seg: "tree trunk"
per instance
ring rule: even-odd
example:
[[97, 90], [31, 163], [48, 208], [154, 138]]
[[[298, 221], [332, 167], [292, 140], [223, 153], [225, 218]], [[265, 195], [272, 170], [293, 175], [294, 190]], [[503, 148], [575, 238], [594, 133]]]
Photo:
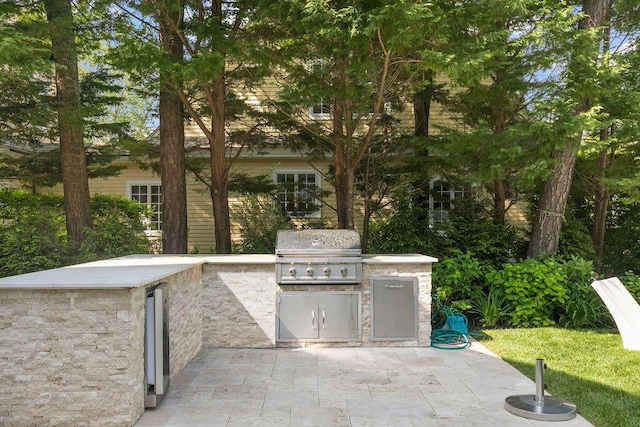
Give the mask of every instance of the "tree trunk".
[[[162, 246], [164, 254], [182, 254], [187, 253], [188, 236], [185, 164], [185, 146], [183, 108], [182, 103], [177, 94], [175, 85], [180, 83], [172, 82], [171, 78], [161, 72], [160, 78], [161, 84], [159, 101], [160, 127], [160, 162], [162, 189]], [[180, 62], [183, 58], [183, 49], [181, 41], [172, 24], [180, 28], [182, 14], [178, 7], [167, 15], [162, 14], [160, 18], [160, 29], [163, 48], [173, 62]]]
[[80, 94], [74, 26], [70, 0], [45, 0], [44, 3], [50, 25], [49, 31], [51, 39], [53, 59], [55, 63], [56, 77], [56, 95], [58, 115], [58, 122], [64, 201], [67, 233], [72, 240], [79, 244], [85, 240], [85, 229], [92, 226], [88, 180], [85, 152], [83, 141], [82, 117], [80, 102]]
[[[552, 253], [557, 250], [566, 206], [571, 185], [577, 156], [580, 145], [580, 138], [575, 136], [576, 140], [570, 143], [562, 150], [555, 150], [553, 157], [555, 162], [552, 178], [545, 183], [538, 206], [532, 229], [531, 241], [527, 253], [528, 257], [535, 257], [544, 253]], [[586, 16], [579, 24], [579, 29], [586, 30], [604, 25], [607, 21], [611, 6], [611, 0], [584, 0], [583, 9]], [[587, 111], [590, 107], [588, 99], [581, 99], [575, 110], [576, 115]]]
[[333, 128], [332, 139], [334, 163], [336, 205], [338, 225], [338, 229], [354, 229], [354, 200], [353, 196], [354, 182], [354, 172], [351, 163], [351, 159], [350, 146], [345, 140], [343, 121], [345, 107], [340, 103], [334, 101], [333, 110]]
[[221, 254], [231, 254], [230, 219], [228, 197], [228, 170], [226, 158], [225, 115], [225, 104], [226, 88], [223, 68], [220, 77], [212, 82], [212, 121], [211, 136], [209, 140], [211, 156], [211, 172], [212, 176], [211, 195], [213, 207], [216, 253]]
[[576, 148], [558, 152], [554, 156], [555, 164], [552, 178], [545, 183], [532, 229], [531, 241], [529, 246], [527, 255], [532, 258], [545, 253], [552, 253], [557, 250], [566, 206], [577, 156], [578, 144], [574, 144]]
[[494, 181], [494, 213], [493, 218], [494, 224], [502, 225], [505, 221], [506, 189], [506, 183], [504, 179], [499, 179]]
[[431, 103], [435, 90], [433, 84], [433, 72], [428, 71], [424, 80], [429, 82], [428, 86], [415, 94], [413, 98], [414, 120], [414, 135], [417, 136], [429, 137], [429, 124]]
[[[597, 178], [595, 193], [594, 220], [592, 230], [592, 238], [598, 259], [602, 258], [604, 250], [605, 229], [608, 207], [610, 199], [610, 193], [600, 179], [605, 178], [605, 172], [607, 168], [611, 166], [607, 161], [608, 155], [608, 150], [602, 150], [599, 155], [596, 178]], [[609, 135], [604, 132], [605, 138]]]

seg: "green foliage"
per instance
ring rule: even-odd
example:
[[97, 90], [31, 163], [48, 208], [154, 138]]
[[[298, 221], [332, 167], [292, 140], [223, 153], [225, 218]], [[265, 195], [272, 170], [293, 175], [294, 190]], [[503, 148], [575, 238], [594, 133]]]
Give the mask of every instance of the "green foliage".
[[620, 279], [626, 288], [633, 297], [640, 303], [640, 276], [630, 271], [626, 271]]
[[640, 246], [638, 243], [640, 240], [640, 203], [623, 203], [618, 200], [614, 200], [611, 205], [607, 220], [605, 235], [605, 247], [602, 261], [604, 269], [607, 275], [623, 275], [627, 271], [640, 272]]
[[0, 277], [15, 275], [53, 268], [65, 265], [68, 261], [70, 247], [66, 239], [64, 218], [60, 210], [49, 207], [44, 207], [37, 210], [18, 209], [22, 211], [10, 221], [5, 221], [0, 227]]
[[275, 249], [277, 231], [281, 229], [290, 229], [294, 228], [293, 224], [288, 220], [280, 205], [272, 200], [262, 196], [245, 194], [241, 205], [232, 211], [232, 217], [238, 224], [241, 237], [241, 241], [235, 250], [240, 253], [274, 253]]
[[146, 211], [146, 207], [124, 198], [108, 196], [93, 196], [91, 205], [94, 227], [86, 231], [87, 238], [80, 248], [76, 248], [67, 239], [62, 196], [34, 195], [22, 192], [4, 190], [0, 192], [0, 276], [10, 276], [83, 262], [136, 253], [145, 253], [149, 251], [142, 220]]
[[449, 212], [448, 221], [441, 226], [441, 246], [467, 252], [483, 263], [489, 264], [497, 268], [512, 259], [521, 258], [524, 252], [525, 245], [516, 228], [510, 224], [495, 224], [483, 201], [471, 195], [455, 200], [455, 204]]
[[490, 272], [486, 275], [486, 280], [489, 286], [494, 286], [504, 290], [505, 296], [511, 307], [511, 325], [521, 327], [530, 327], [549, 326], [555, 323], [552, 317], [554, 309], [566, 302], [567, 295], [564, 285], [566, 278], [562, 265], [553, 259], [540, 260], [528, 259], [517, 264], [505, 264], [502, 270]]
[[611, 319], [608, 310], [597, 294], [590, 285], [593, 268], [593, 262], [577, 257], [574, 257], [561, 263], [566, 276], [565, 287], [567, 295], [567, 299], [563, 305], [557, 309], [558, 317], [557, 323], [561, 326], [575, 328], [598, 328], [610, 325]]
[[483, 276], [486, 272], [478, 260], [472, 257], [470, 253], [464, 253], [458, 250], [454, 250], [451, 255], [440, 260], [433, 267], [432, 279], [433, 281], [433, 294], [436, 296], [445, 304], [456, 310], [463, 311], [471, 308], [471, 300], [477, 293], [481, 289]]
[[412, 253], [437, 254], [437, 234], [429, 225], [428, 220], [420, 210], [413, 208], [410, 202], [400, 200], [395, 206], [384, 218], [372, 222], [370, 227], [369, 242], [369, 253]]
[[590, 233], [585, 223], [575, 218], [572, 212], [572, 208], [568, 207], [565, 214], [566, 219], [563, 224], [560, 236], [558, 248], [556, 255], [561, 258], [568, 259], [576, 257], [592, 260], [597, 258]]
[[486, 328], [494, 328], [502, 324], [507, 315], [508, 309], [506, 296], [503, 290], [495, 286], [489, 286], [487, 291], [479, 291], [474, 294], [473, 299], [471, 303], [472, 307], [470, 313], [477, 314], [480, 325]]
[[149, 214], [145, 206], [125, 198], [109, 196], [93, 196], [92, 201], [93, 227], [86, 231], [87, 238], [81, 245], [77, 260], [79, 262], [85, 262], [131, 254], [144, 253], [149, 253], [149, 243], [144, 232], [146, 228], [141, 220], [145, 214]]

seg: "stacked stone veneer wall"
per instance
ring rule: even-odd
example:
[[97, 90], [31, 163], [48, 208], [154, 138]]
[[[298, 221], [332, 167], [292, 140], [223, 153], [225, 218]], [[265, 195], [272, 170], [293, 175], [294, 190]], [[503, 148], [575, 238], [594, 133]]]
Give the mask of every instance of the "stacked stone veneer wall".
[[96, 425], [129, 425], [143, 413], [144, 385], [143, 345], [144, 335], [144, 289], [120, 289], [113, 290], [2, 290], [0, 297], [0, 425], [22, 426], [91, 424]]
[[275, 264], [240, 265], [222, 264], [204, 264], [203, 269], [202, 309], [203, 313], [203, 346], [208, 347], [246, 347], [267, 348], [275, 346], [275, 317], [276, 299]]
[[202, 348], [203, 337], [202, 330], [202, 268], [198, 266], [172, 276], [164, 280], [167, 297], [169, 328], [170, 368], [170, 379], [174, 378]]
[[431, 265], [419, 264], [387, 264], [377, 263], [375, 264], [368, 264], [363, 270], [363, 284], [367, 288], [363, 290], [362, 305], [363, 326], [362, 333], [363, 342], [369, 343], [371, 339], [371, 299], [370, 284], [372, 278], [381, 277], [406, 277], [417, 278], [418, 282], [418, 341], [374, 341], [375, 345], [380, 346], [430, 346], [431, 324], [431, 292], [432, 288], [431, 279]]
[[[275, 264], [247, 265], [225, 265], [207, 264], [203, 266], [203, 293], [202, 297], [203, 321], [203, 347], [273, 347], [278, 345], [295, 346], [295, 343], [281, 344], [276, 342], [276, 293], [280, 291], [362, 291], [362, 336], [360, 341], [341, 343], [325, 343], [321, 345], [416, 346], [430, 346], [431, 322], [431, 266], [427, 264], [395, 263], [364, 263], [362, 284], [352, 285], [292, 285], [280, 286], [275, 283]], [[371, 341], [371, 312], [370, 281], [371, 277], [414, 277], [418, 279], [419, 292], [418, 297], [418, 341]]]
[[[91, 284], [73, 289], [19, 289], [8, 287], [0, 288], [0, 426], [89, 425], [132, 426], [144, 411], [145, 390], [144, 372], [145, 297], [147, 288], [164, 282], [167, 303], [170, 353], [170, 382], [203, 347], [274, 347], [281, 344], [276, 342], [276, 294], [280, 291], [294, 290], [299, 291], [347, 290], [362, 292], [362, 341], [326, 345], [430, 345], [431, 265], [423, 263], [365, 262], [363, 266], [363, 284], [341, 286], [278, 286], [275, 282], [275, 263], [250, 257], [241, 258], [207, 257], [189, 267], [141, 286], [131, 288], [91, 289]], [[417, 277], [419, 284], [419, 339], [415, 341], [370, 342], [370, 281], [372, 277]]]
[[[0, 289], [0, 426], [94, 425], [115, 426], [132, 426], [144, 411], [144, 363], [145, 287], [132, 289], [26, 290]], [[202, 345], [202, 320], [200, 307], [201, 287], [201, 268], [198, 266], [161, 280], [166, 284], [169, 324], [171, 379], [199, 352]]]

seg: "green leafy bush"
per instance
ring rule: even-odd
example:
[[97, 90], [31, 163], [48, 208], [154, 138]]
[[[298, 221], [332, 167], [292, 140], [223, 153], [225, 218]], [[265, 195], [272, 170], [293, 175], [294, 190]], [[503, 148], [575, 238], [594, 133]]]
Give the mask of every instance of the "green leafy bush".
[[368, 253], [393, 253], [397, 254], [408, 253], [418, 253], [441, 256], [437, 242], [439, 238], [434, 230], [430, 228], [428, 219], [418, 210], [411, 207], [411, 202], [400, 202], [382, 219], [370, 222]]
[[284, 213], [282, 207], [269, 198], [263, 196], [247, 194], [243, 196], [243, 201], [232, 213], [233, 218], [239, 225], [239, 230], [241, 238], [240, 243], [235, 247], [235, 251], [241, 253], [274, 253], [275, 249], [277, 231], [281, 229], [292, 229], [294, 226]]
[[132, 254], [149, 253], [149, 242], [144, 232], [145, 227], [141, 219], [148, 213], [145, 205], [120, 197], [99, 195], [92, 198], [91, 203], [93, 222], [93, 227], [86, 231], [86, 238], [80, 247], [77, 262], [85, 262]]
[[640, 276], [637, 275], [630, 271], [626, 271], [620, 279], [626, 288], [635, 299], [640, 304]]
[[483, 264], [489, 264], [497, 268], [513, 259], [518, 259], [524, 256], [525, 242], [519, 235], [517, 230], [512, 224], [495, 224], [490, 213], [482, 202], [477, 198], [469, 196], [461, 199], [456, 199], [456, 204], [449, 212], [448, 221], [440, 226], [440, 240], [439, 245], [446, 248], [468, 252]]
[[440, 260], [433, 267], [432, 279], [433, 283], [433, 294], [436, 296], [445, 304], [456, 310], [463, 311], [471, 308], [471, 300], [478, 291], [482, 289], [483, 279], [486, 270], [477, 259], [473, 258], [470, 253], [464, 253], [458, 250], [452, 250], [451, 255]]
[[566, 278], [562, 265], [552, 259], [540, 260], [528, 259], [516, 264], [505, 264], [501, 271], [490, 271], [486, 276], [487, 285], [502, 289], [510, 305], [511, 325], [519, 327], [537, 327], [553, 325], [555, 323], [552, 317], [554, 310], [568, 299], [564, 285]]
[[70, 246], [67, 241], [64, 218], [60, 213], [53, 210], [40, 209], [39, 212], [16, 209], [15, 216], [11, 221], [7, 221], [0, 226], [0, 277], [16, 275], [58, 267], [64, 265], [69, 261], [70, 253]]
[[563, 327], [580, 328], [600, 328], [610, 325], [611, 318], [605, 305], [590, 285], [594, 262], [573, 256], [569, 259], [561, 262], [566, 277], [565, 284], [567, 298], [564, 304], [557, 308], [557, 323]]
[[495, 286], [489, 286], [487, 291], [479, 291], [474, 294], [471, 304], [472, 306], [470, 313], [477, 315], [479, 324], [486, 328], [494, 328], [501, 325], [506, 317], [509, 310], [507, 306], [508, 302], [505, 294], [503, 290]]
[[6, 190], [0, 192], [0, 277], [22, 274], [30, 272], [59, 267], [76, 263], [136, 253], [148, 253], [148, 242], [144, 233], [143, 215], [148, 212], [145, 206], [125, 198], [108, 196], [94, 196], [91, 201], [93, 227], [85, 231], [88, 239], [78, 248], [67, 240], [62, 196], [34, 195], [23, 192]]

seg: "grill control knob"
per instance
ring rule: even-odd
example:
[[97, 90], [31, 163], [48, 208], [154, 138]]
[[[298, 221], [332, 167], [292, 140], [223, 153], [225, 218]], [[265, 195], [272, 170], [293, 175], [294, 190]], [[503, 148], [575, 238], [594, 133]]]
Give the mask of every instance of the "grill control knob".
[[293, 277], [295, 277], [297, 273], [297, 271], [295, 267], [291, 267], [289, 270], [289, 275]]
[[329, 267], [325, 267], [323, 270], [323, 273], [325, 277], [329, 277], [331, 273], [331, 269]]
[[348, 268], [346, 267], [344, 267], [340, 270], [342, 277], [346, 277], [348, 273]]
[[311, 277], [312, 275], [313, 277], [314, 272], [313, 268], [309, 267], [306, 271], [307, 275]]

